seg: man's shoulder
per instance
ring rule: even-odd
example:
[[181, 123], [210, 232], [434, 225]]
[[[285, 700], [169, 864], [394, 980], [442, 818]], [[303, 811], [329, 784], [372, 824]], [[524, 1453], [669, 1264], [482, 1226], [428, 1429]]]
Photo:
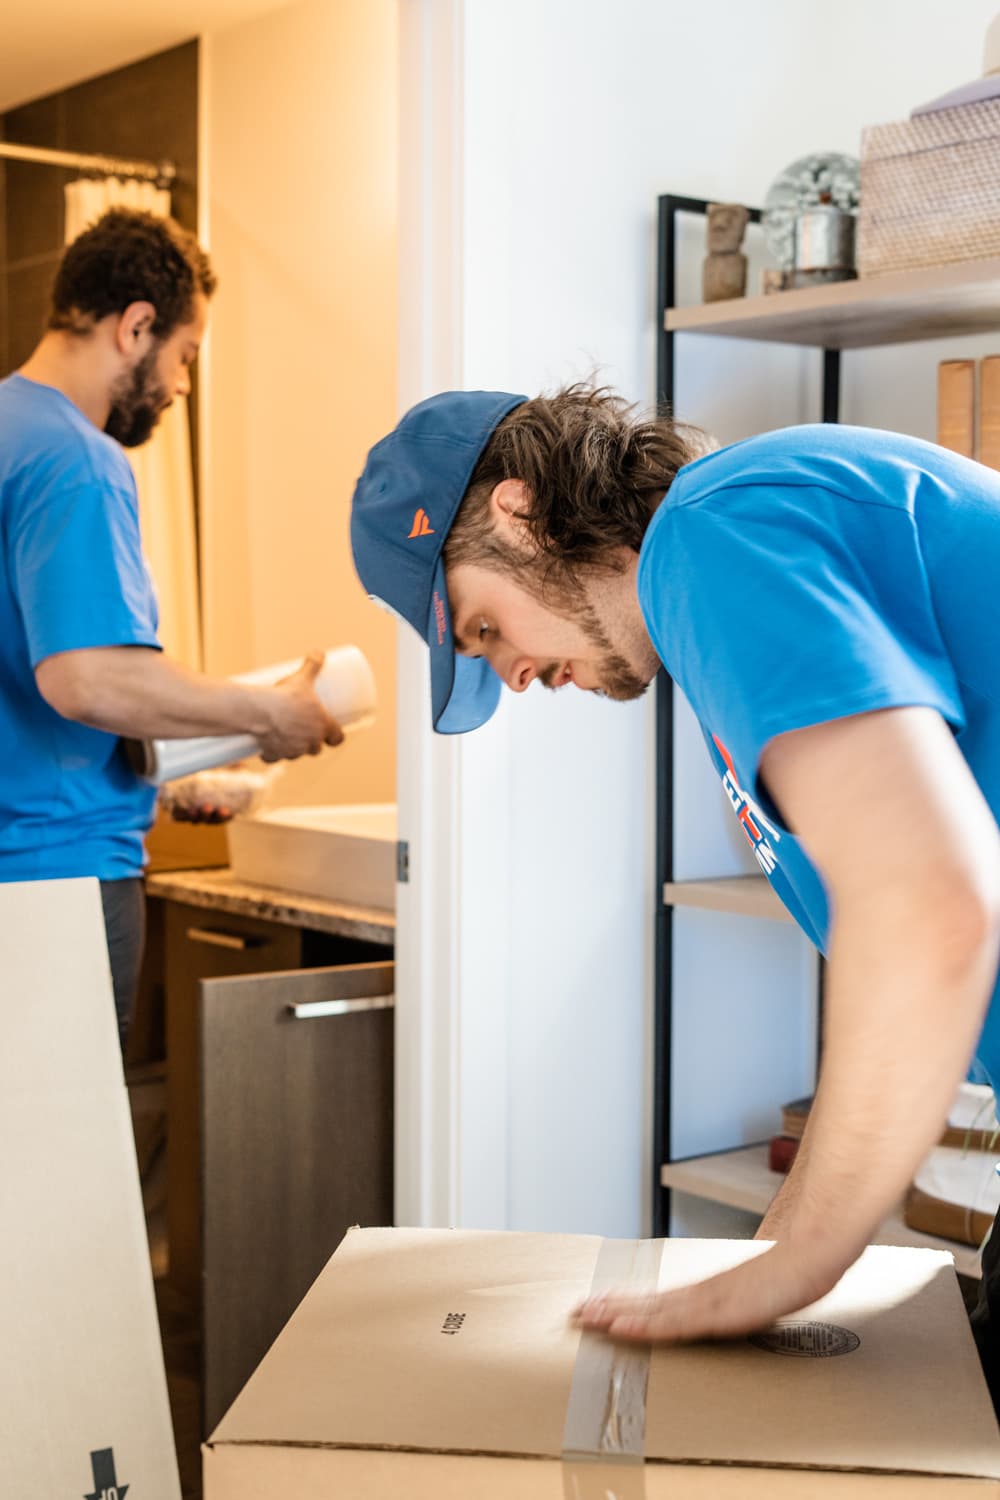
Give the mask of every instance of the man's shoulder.
[[911, 525], [920, 484], [929, 477], [942, 493], [955, 491], [954, 456], [916, 438], [877, 429], [817, 424], [778, 429], [711, 451], [681, 469], [647, 531], [640, 558], [640, 579], [682, 583], [693, 559], [708, 566], [720, 548], [727, 554], [742, 547], [751, 561], [758, 552], [776, 551], [791, 558], [813, 549], [876, 546], [886, 526]]
[[54, 390], [15, 376], [0, 381], [0, 483], [29, 473], [39, 482], [83, 486], [88, 484], [119, 489], [132, 489], [131, 469], [120, 445], [92, 424], [69, 400]]
[[880, 496], [886, 501], [886, 482], [896, 476], [901, 484], [908, 475], [947, 467], [947, 456], [932, 444], [910, 436], [889, 431], [836, 424], [805, 424], [768, 431], [716, 449], [681, 469], [670, 492], [674, 507], [695, 505], [710, 495], [739, 488], [757, 488], [774, 493], [787, 486], [827, 488], [860, 499]]

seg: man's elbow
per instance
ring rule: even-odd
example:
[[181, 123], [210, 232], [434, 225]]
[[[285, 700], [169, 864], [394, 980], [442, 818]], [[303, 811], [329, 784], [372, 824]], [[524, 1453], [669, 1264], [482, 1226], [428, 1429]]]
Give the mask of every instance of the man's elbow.
[[1000, 943], [1000, 861], [987, 860], [981, 863], [975, 872], [955, 881], [950, 891], [933, 907], [928, 903], [921, 914], [924, 931], [929, 934], [947, 968], [961, 969], [983, 952], [996, 951]]
[[940, 982], [955, 980], [1000, 946], [1000, 844], [994, 824], [977, 841], [975, 849], [958, 850], [950, 860], [946, 855], [928, 868], [910, 870], [904, 879], [897, 870], [888, 878], [852, 883], [848, 888], [830, 885], [835, 930], [868, 932], [878, 946], [909, 954], [914, 961], [933, 971]]
[[99, 712], [97, 683], [84, 652], [66, 652], [45, 659], [35, 668], [35, 681], [41, 696], [61, 717], [83, 723], [93, 723]]

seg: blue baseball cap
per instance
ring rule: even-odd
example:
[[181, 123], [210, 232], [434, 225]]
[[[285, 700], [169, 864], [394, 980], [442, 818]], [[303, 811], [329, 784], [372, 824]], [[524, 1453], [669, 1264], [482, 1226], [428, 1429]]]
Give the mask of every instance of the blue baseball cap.
[[356, 570], [368, 594], [408, 622], [429, 645], [433, 728], [440, 733], [463, 733], [479, 727], [493, 715], [499, 701], [502, 683], [485, 660], [456, 655], [442, 552], [481, 453], [500, 422], [528, 397], [507, 392], [442, 392], [407, 411], [394, 430], [371, 449], [352, 501], [351, 540]]

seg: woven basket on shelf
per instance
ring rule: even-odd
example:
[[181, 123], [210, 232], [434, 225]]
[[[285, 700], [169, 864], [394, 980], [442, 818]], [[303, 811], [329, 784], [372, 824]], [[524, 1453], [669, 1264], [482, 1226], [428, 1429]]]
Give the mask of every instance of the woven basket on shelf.
[[1000, 99], [992, 99], [863, 130], [861, 148], [861, 195], [858, 222], [857, 260], [860, 277], [895, 271], [1000, 255]]

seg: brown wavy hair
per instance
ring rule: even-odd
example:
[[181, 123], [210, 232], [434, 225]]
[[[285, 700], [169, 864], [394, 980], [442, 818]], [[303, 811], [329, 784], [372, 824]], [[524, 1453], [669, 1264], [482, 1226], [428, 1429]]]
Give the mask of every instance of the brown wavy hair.
[[[711, 447], [703, 432], [662, 415], [645, 416], [611, 389], [580, 381], [549, 395], [526, 400], [500, 423], [479, 460], [444, 549], [446, 568], [466, 562], [517, 575], [529, 587], [579, 587], [581, 569], [617, 570], [622, 546], [638, 553], [650, 521], [681, 466]], [[530, 509], [519, 517], [538, 552], [531, 561], [495, 532], [490, 520], [490, 497], [497, 483], [512, 479], [523, 481], [531, 497]]]

